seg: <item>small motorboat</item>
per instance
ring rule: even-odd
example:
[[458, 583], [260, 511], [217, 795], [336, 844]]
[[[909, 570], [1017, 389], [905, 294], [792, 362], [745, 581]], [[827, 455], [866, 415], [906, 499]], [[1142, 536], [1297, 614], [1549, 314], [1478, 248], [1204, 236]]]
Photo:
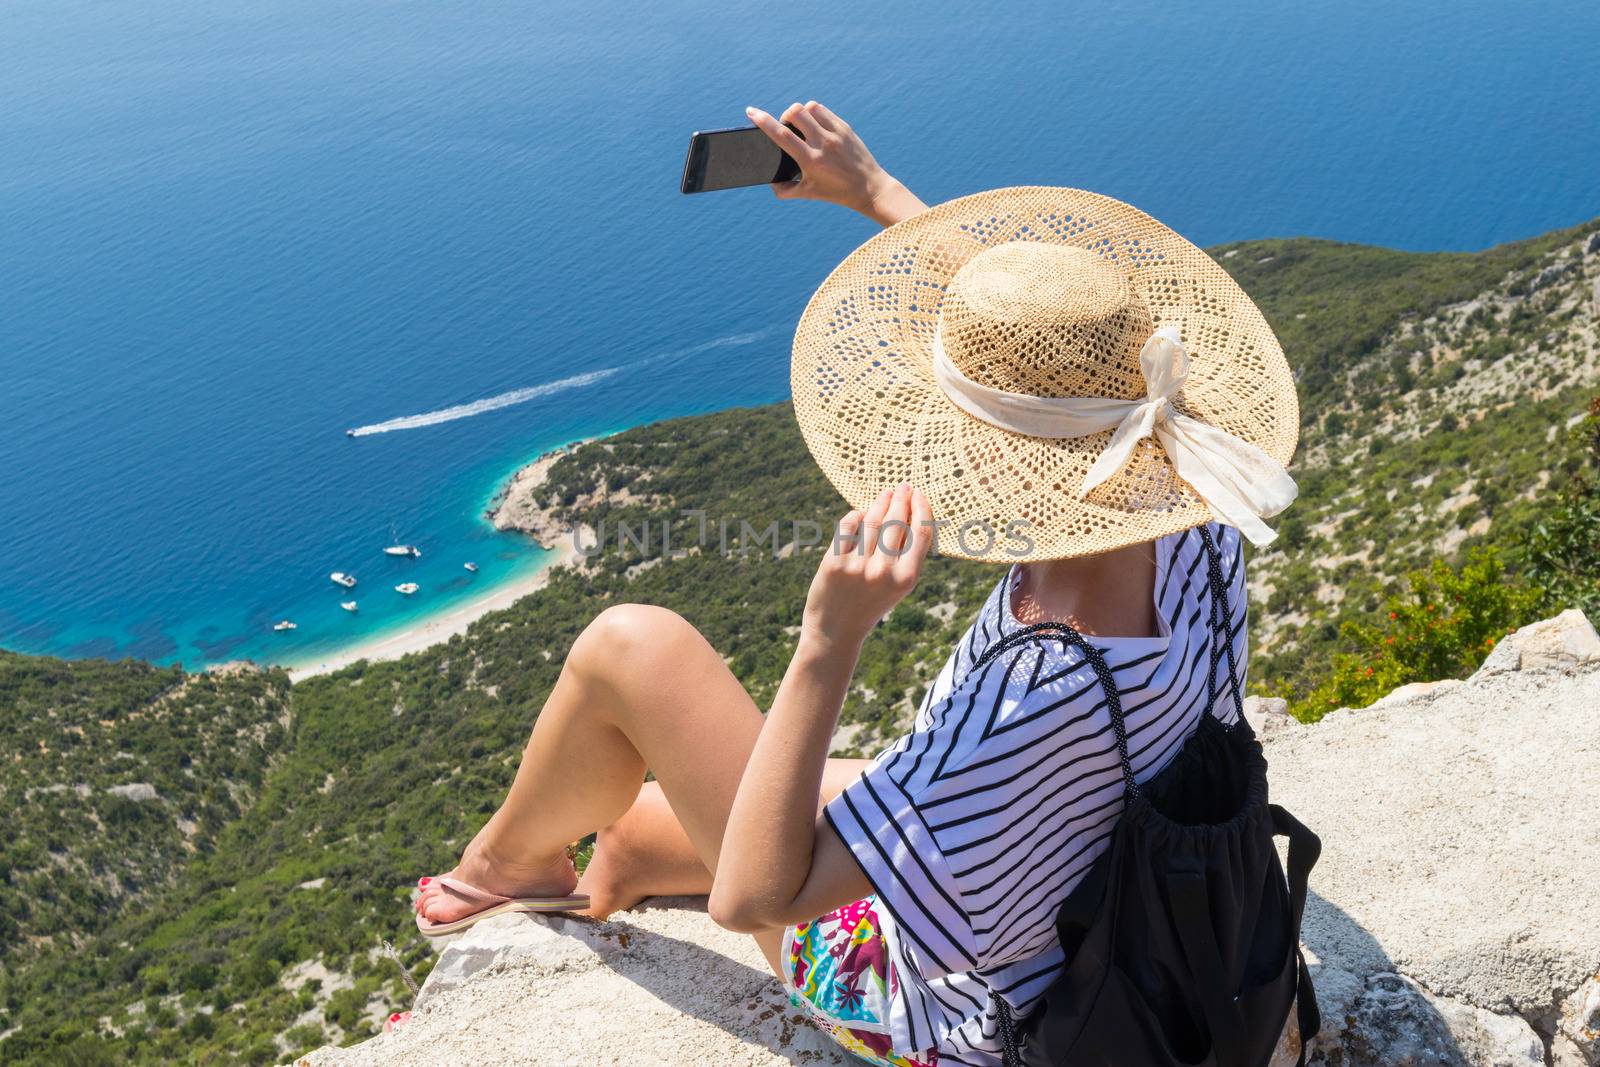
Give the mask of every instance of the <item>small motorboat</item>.
[[478, 566], [475, 562], [469, 561], [463, 565], [467, 571], [475, 573], [479, 570]]
[[297, 624], [289, 620], [285, 619], [278, 622], [273, 626], [274, 631], [281, 632], [291, 631], [297, 629]]
[[397, 545], [386, 546], [382, 551], [389, 556], [402, 557], [419, 558], [421, 555], [420, 549], [413, 545]]
[[357, 579], [352, 575], [343, 572], [335, 571], [330, 576], [331, 580], [335, 583], [345, 588], [353, 588], [357, 583]]
[[345, 429], [345, 435], [349, 438], [353, 438], [357, 436], [354, 429]]
[[419, 588], [418, 584], [413, 582], [407, 582], [395, 586], [395, 590], [403, 595], [410, 596], [416, 593]]
[[341, 608], [349, 612], [354, 613], [358, 611], [358, 602], [354, 600], [349, 600], [340, 603]]

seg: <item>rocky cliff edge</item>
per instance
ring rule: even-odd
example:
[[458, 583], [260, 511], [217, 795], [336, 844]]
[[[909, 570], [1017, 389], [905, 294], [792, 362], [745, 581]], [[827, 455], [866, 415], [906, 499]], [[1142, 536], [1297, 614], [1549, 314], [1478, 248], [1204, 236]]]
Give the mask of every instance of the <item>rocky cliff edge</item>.
[[[1517, 631], [1469, 680], [1406, 686], [1368, 708], [1335, 712], [1314, 726], [1300, 726], [1271, 701], [1253, 700], [1249, 712], [1268, 752], [1273, 796], [1317, 831], [1325, 842], [1303, 928], [1325, 1022], [1310, 1059], [1327, 1067], [1594, 1067], [1600, 1060], [1600, 636], [1580, 613], [1570, 612]], [[751, 941], [711, 924], [700, 900], [662, 899], [602, 924], [559, 918], [503, 917], [483, 924], [450, 942], [419, 996], [409, 1024], [352, 1048], [323, 1048], [297, 1061], [305, 1067], [550, 1064], [755, 1065], [852, 1063], [789, 1005]], [[1298, 1039], [1289, 1033], [1278, 1060], [1292, 1062]]]

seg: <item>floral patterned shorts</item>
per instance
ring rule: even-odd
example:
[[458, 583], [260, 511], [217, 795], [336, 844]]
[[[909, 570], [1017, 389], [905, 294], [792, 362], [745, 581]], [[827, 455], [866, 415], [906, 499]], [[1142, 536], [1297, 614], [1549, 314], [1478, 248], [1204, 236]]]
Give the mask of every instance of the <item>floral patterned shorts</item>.
[[789, 928], [785, 933], [791, 1002], [807, 1011], [812, 1021], [849, 1052], [875, 1067], [936, 1067], [936, 1052], [920, 1058], [893, 1053], [889, 1036], [888, 1012], [897, 981], [889, 959], [875, 898], [867, 897], [814, 920]]

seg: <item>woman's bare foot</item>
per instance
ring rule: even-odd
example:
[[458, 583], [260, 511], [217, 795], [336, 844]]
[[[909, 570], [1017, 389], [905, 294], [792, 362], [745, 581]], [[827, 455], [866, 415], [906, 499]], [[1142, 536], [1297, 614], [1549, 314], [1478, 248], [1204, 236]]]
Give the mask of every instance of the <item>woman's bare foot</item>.
[[649, 896], [709, 894], [713, 877], [698, 856], [656, 782], [649, 782], [642, 788], [632, 807], [615, 823], [599, 831], [593, 853], [578, 884], [578, 891], [590, 897], [590, 907], [581, 913], [602, 920], [617, 911], [630, 910]]
[[630, 910], [644, 899], [646, 895], [637, 889], [637, 871], [632, 869], [634, 865], [616, 847], [615, 836], [605, 830], [598, 835], [592, 855], [577, 884], [577, 892], [590, 897], [590, 907], [577, 913], [596, 919], [607, 919], [613, 912]]
[[[572, 893], [577, 883], [577, 875], [570, 859], [564, 852], [542, 860], [510, 859], [501, 856], [485, 841], [485, 832], [481, 831], [465, 849], [458, 867], [445, 875], [485, 891], [507, 897], [563, 897]], [[416, 911], [431, 923], [448, 923], [467, 917], [480, 908], [448, 892], [434, 878], [419, 879], [420, 892], [414, 904]]]

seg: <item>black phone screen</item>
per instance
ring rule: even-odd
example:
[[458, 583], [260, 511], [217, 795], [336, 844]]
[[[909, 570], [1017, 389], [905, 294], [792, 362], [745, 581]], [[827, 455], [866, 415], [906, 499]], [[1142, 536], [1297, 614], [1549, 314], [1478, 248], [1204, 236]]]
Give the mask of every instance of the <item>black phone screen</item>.
[[694, 193], [788, 181], [800, 176], [798, 164], [755, 126], [695, 133], [691, 140], [681, 185], [682, 193]]

